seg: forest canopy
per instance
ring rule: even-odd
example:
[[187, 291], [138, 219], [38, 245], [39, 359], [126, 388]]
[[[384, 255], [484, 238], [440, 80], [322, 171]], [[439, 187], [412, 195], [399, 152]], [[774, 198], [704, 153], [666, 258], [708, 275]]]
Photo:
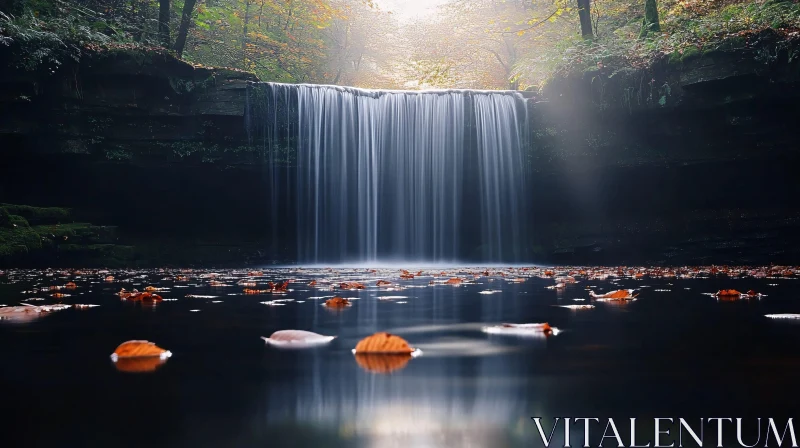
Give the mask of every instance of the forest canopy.
[[94, 46], [160, 47], [193, 64], [236, 68], [256, 73], [264, 81], [333, 84], [373, 88], [406, 89], [437, 88], [516, 89], [535, 88], [554, 75], [606, 65], [643, 67], [661, 55], [679, 55], [712, 48], [724, 40], [770, 28], [786, 33], [797, 33], [800, 28], [800, 5], [797, 0], [434, 0], [426, 10], [408, 8], [408, 4], [421, 2], [396, 0], [0, 0], [0, 46], [17, 44], [27, 51], [21, 64], [30, 70], [44, 61], [59, 64], [59, 58], [77, 57], [83, 48]]

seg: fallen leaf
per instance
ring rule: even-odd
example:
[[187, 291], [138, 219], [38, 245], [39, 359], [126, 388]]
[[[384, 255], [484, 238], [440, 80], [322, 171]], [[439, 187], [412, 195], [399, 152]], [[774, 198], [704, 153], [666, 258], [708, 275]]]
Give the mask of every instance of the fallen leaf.
[[173, 355], [169, 351], [159, 347], [154, 343], [144, 340], [130, 340], [132, 341], [127, 341], [118, 346], [117, 348], [111, 356], [112, 361], [116, 361], [122, 358], [155, 357], [167, 358]]
[[590, 290], [590, 295], [592, 298], [599, 299], [624, 300], [631, 300], [635, 299], [639, 295], [633, 295], [634, 290], [630, 289], [625, 290], [617, 290], [613, 291], [603, 294], [597, 294], [593, 291]]
[[401, 353], [410, 354], [414, 351], [404, 339], [398, 336], [383, 332], [379, 332], [363, 339], [359, 342], [354, 350], [355, 354], [364, 353], [391, 353], [396, 354]]
[[265, 342], [272, 345], [284, 347], [300, 347], [325, 343], [332, 341], [336, 336], [327, 336], [303, 330], [281, 330], [275, 332], [269, 337], [261, 337]]
[[341, 308], [346, 307], [351, 305], [351, 302], [347, 299], [340, 297], [334, 297], [327, 300], [324, 304], [325, 306], [333, 308]]
[[119, 358], [114, 364], [118, 371], [130, 373], [143, 373], [152, 372], [165, 363], [167, 359], [154, 356], [149, 357]]

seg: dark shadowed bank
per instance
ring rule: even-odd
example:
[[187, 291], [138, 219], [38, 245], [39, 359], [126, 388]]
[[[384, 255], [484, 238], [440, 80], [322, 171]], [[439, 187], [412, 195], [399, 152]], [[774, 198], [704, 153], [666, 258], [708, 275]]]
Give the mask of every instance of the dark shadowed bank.
[[[553, 79], [539, 93], [528, 92], [532, 135], [528, 156], [535, 174], [531, 190], [525, 193], [535, 221], [528, 231], [536, 263], [742, 263], [797, 262], [799, 237], [797, 120], [800, 110], [800, 33], [768, 31], [728, 39], [712, 51], [688, 51], [660, 57], [645, 68], [605, 67]], [[264, 148], [249, 141], [245, 119], [247, 85], [257, 78], [245, 72], [192, 66], [163, 51], [116, 47], [92, 47], [56, 66], [24, 67], [19, 58], [24, 52], [14, 45], [0, 47], [0, 84], [0, 203], [61, 208], [39, 221], [40, 209], [4, 205], [0, 222], [0, 262], [4, 265], [236, 265], [294, 261], [295, 241], [283, 234], [273, 246], [272, 216], [281, 217], [282, 206], [269, 207]]]

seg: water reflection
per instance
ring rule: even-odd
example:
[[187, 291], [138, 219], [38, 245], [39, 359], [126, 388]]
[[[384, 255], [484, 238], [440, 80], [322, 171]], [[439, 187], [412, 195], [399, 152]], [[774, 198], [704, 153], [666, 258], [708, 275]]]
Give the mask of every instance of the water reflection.
[[[792, 415], [800, 355], [800, 327], [763, 316], [800, 312], [793, 285], [771, 287], [768, 299], [722, 304], [696, 291], [715, 291], [730, 285], [731, 280], [688, 280], [674, 288], [665, 280], [651, 280], [640, 300], [622, 305], [591, 300], [583, 286], [567, 285], [563, 297], [546, 288], [553, 280], [532, 279], [520, 284], [485, 278], [462, 286], [428, 285], [427, 278], [406, 283], [401, 299], [379, 300], [384, 291], [374, 287], [345, 293], [354, 305], [334, 314], [321, 305], [329, 293], [301, 286], [289, 294], [284, 306], [264, 306], [260, 296], [212, 294], [209, 284], [171, 290], [156, 312], [117, 300], [118, 285], [92, 291], [86, 281], [79, 282], [80, 301], [102, 304], [91, 312], [63, 311], [25, 326], [0, 325], [0, 343], [5, 349], [0, 379], [11, 386], [3, 400], [15, 413], [4, 423], [10, 446], [112, 446], [119, 446], [119, 434], [125, 434], [130, 446], [195, 448], [205, 446], [415, 447], [420, 446], [542, 446], [531, 416], [542, 417], [548, 430], [554, 417], [647, 418], [654, 416], [696, 418], [723, 415], [785, 418]], [[134, 337], [158, 340], [181, 355], [165, 364], [150, 358], [150, 363], [108, 366], [107, 352], [111, 345]], [[397, 334], [424, 354], [416, 359], [363, 359], [350, 352], [362, 338], [381, 331]], [[301, 329], [337, 338], [321, 346], [300, 350], [280, 350], [258, 338], [285, 329]], [[525, 338], [483, 333], [481, 328], [506, 323], [546, 322], [565, 331], [554, 337]], [[19, 431], [58, 416], [60, 431]], [[624, 280], [618, 285], [586, 281], [602, 290], [634, 287], [636, 280]], [[764, 290], [766, 281], [739, 280], [736, 288]], [[51, 280], [16, 286], [34, 295]], [[558, 306], [577, 303], [595, 304], [593, 309], [574, 311]], [[573, 425], [572, 442], [583, 441], [581, 425]], [[116, 370], [154, 373], [141, 375], [121, 374]], [[21, 297], [9, 288], [8, 300]]]
[[356, 361], [360, 367], [367, 371], [375, 373], [388, 373], [405, 368], [408, 363], [413, 357], [409, 354], [355, 354]]
[[113, 363], [117, 370], [121, 372], [132, 373], [141, 373], [154, 372], [168, 360], [158, 357], [154, 357], [149, 357], [121, 358]]
[[[519, 376], [519, 370], [502, 357], [488, 356], [465, 358], [443, 358], [425, 355], [409, 363], [410, 357], [376, 360], [374, 354], [356, 358], [356, 363], [345, 354], [326, 360], [323, 352], [317, 352], [299, 360], [302, 376], [289, 383], [271, 384], [268, 388], [267, 425], [276, 428], [288, 426], [311, 426], [318, 430], [326, 429], [343, 437], [351, 437], [363, 442], [364, 446], [390, 446], [404, 442], [409, 446], [441, 446], [445, 439], [452, 446], [489, 446], [513, 436], [515, 424], [529, 412], [524, 393], [529, 380]], [[374, 375], [375, 370], [385, 373], [393, 369], [389, 375]]]

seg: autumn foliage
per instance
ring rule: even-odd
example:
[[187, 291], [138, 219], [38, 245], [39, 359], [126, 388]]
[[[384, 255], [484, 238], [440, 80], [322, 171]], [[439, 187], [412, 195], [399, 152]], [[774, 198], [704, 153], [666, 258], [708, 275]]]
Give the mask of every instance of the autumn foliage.
[[159, 302], [164, 299], [159, 295], [148, 291], [144, 292], [140, 292], [136, 290], [129, 292], [124, 289], [122, 289], [118, 294], [120, 298], [127, 300], [133, 301], [150, 302]]
[[616, 290], [603, 294], [599, 295], [590, 290], [590, 294], [593, 298], [600, 299], [625, 300], [629, 300], [633, 299], [637, 297], [637, 295], [632, 294], [632, 290]]
[[721, 290], [716, 293], [717, 296], [724, 297], [739, 297], [743, 294], [742, 293], [734, 289], [724, 289], [726, 290]]
[[355, 354], [378, 353], [390, 353], [395, 354], [402, 353], [409, 354], [414, 351], [404, 339], [398, 336], [383, 332], [379, 332], [363, 339], [358, 343], [355, 349]]
[[114, 364], [118, 371], [130, 373], [143, 373], [152, 372], [165, 363], [166, 360], [156, 356], [151, 356], [149, 357], [142, 357], [120, 358]]
[[324, 305], [331, 308], [341, 308], [346, 307], [351, 305], [351, 302], [347, 299], [338, 296], [327, 300]]
[[118, 358], [152, 357], [153, 356], [158, 357], [167, 352], [168, 351], [156, 345], [157, 344], [144, 340], [132, 340], [123, 343], [117, 347], [113, 354]]

